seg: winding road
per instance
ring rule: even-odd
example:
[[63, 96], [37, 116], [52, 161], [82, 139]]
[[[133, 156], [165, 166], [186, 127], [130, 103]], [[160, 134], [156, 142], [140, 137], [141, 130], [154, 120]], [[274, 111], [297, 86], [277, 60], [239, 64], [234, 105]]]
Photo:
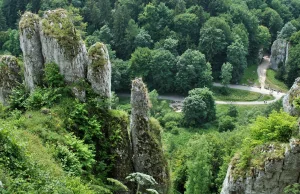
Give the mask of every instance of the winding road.
[[[240, 85], [228, 85], [229, 89], [230, 88], [249, 91], [264, 94], [269, 94], [271, 95], [276, 99], [263, 102], [265, 101], [240, 101], [236, 102], [226, 101], [215, 101], [217, 105], [218, 104], [225, 104], [246, 105], [262, 105], [275, 102], [282, 98], [285, 94], [280, 92], [274, 91], [269, 90], [264, 88], [265, 84], [266, 77], [266, 73], [267, 69], [270, 65], [270, 60], [268, 56], [264, 56], [262, 63], [258, 66], [257, 73], [258, 73], [259, 81], [261, 85], [261, 88], [257, 87], [246, 86]], [[175, 95], [159, 95], [159, 99], [169, 100], [174, 101], [180, 103], [184, 100], [185, 96]], [[130, 94], [119, 93], [118, 96], [123, 97], [130, 97]], [[222, 87], [222, 84], [218, 83], [213, 83], [213, 87], [214, 86]]]

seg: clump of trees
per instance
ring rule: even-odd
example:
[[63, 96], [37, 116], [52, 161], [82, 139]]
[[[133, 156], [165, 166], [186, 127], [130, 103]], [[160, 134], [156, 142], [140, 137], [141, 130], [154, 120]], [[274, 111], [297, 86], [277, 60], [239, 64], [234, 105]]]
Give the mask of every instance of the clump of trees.
[[[222, 65], [227, 62], [233, 66], [231, 83], [239, 83], [247, 65], [257, 63], [259, 50], [263, 48], [268, 51], [272, 42], [278, 37], [287, 39], [300, 30], [299, 10], [300, 6], [297, 0], [287, 1], [272, 0], [268, 1], [231, 1], [217, 0], [206, 2], [202, 1], [184, 0], [176, 1], [166, 0], [161, 2], [150, 0], [146, 1], [140, 0], [135, 1], [131, 0], [104, 0], [100, 2], [93, 0], [74, 0], [70, 1], [62, 0], [50, 1], [28, 0], [0, 0], [0, 52], [20, 55], [17, 26], [18, 20], [21, 14], [27, 10], [42, 15], [45, 10], [60, 8], [66, 9], [72, 14], [75, 25], [89, 46], [99, 41], [109, 44], [110, 52], [113, 56], [113, 89], [118, 90], [128, 90], [131, 78], [141, 75], [151, 89], [155, 89], [161, 92], [175, 92], [186, 93], [191, 89], [198, 87], [209, 87], [211, 78], [218, 80], [222, 72]], [[298, 61], [293, 60], [297, 56], [292, 56], [287, 70], [286, 82], [290, 83], [294, 78], [293, 72], [297, 72]], [[294, 50], [298, 50], [295, 45]]]
[[213, 98], [212, 92], [207, 88], [197, 88], [190, 91], [189, 92], [189, 96], [184, 100], [183, 105], [183, 116], [185, 121], [188, 125], [195, 126], [203, 124], [207, 122], [212, 121], [216, 118], [216, 113], [215, 102]]

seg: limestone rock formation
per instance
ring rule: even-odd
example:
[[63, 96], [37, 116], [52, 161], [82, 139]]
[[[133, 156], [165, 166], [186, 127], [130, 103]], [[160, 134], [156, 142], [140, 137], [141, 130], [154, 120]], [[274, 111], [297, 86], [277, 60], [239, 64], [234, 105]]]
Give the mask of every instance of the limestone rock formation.
[[270, 59], [271, 67], [272, 69], [276, 70], [278, 69], [280, 64], [284, 65], [286, 62], [288, 58], [288, 45], [289, 43], [284, 39], [279, 39], [275, 40], [271, 48], [271, 55]]
[[296, 79], [293, 85], [290, 89], [288, 93], [284, 96], [283, 101], [283, 107], [284, 111], [290, 114], [291, 115], [295, 116], [299, 116], [300, 114], [300, 110], [297, 110], [294, 105], [294, 102], [295, 98], [300, 97], [300, 77]]
[[[76, 30], [73, 24], [66, 11], [62, 9], [56, 9], [58, 10], [49, 11], [45, 12], [44, 17], [40, 22], [40, 36], [42, 47], [42, 51], [45, 61], [45, 63], [49, 63], [53, 62], [59, 65], [60, 72], [65, 78], [66, 84], [75, 84], [79, 82], [86, 77], [86, 71], [88, 62], [87, 51], [84, 43], [81, 38], [79, 33]], [[74, 93], [79, 99], [84, 100], [85, 98], [85, 91], [79, 87], [74, 86], [73, 91]]]
[[41, 85], [42, 81], [44, 65], [44, 59], [42, 53], [42, 48], [40, 39], [39, 28], [39, 17], [35, 14], [28, 12], [26, 12], [22, 17], [19, 24], [20, 34], [20, 46], [23, 52], [24, 65], [25, 83], [28, 88], [32, 91], [36, 86]]
[[89, 49], [88, 53], [90, 61], [89, 63], [88, 70], [87, 78], [91, 85], [94, 91], [94, 92], [103, 97], [111, 98], [111, 65], [107, 48], [104, 44], [100, 43], [96, 43]]
[[130, 125], [132, 141], [133, 151], [133, 160], [135, 172], [139, 172], [153, 176], [158, 183], [157, 190], [161, 193], [167, 193], [169, 185], [169, 177], [168, 166], [164, 156], [160, 142], [160, 137], [157, 136], [158, 133], [153, 124], [149, 118], [149, 103], [148, 92], [146, 87], [141, 79], [136, 79], [132, 81], [131, 100], [131, 104], [132, 108], [131, 113], [131, 120]]
[[7, 105], [8, 103], [8, 98], [11, 93], [12, 89], [19, 83], [21, 82], [20, 69], [16, 57], [10, 56], [0, 56], [0, 103]]
[[[127, 185], [130, 189], [130, 190], [134, 190], [134, 185], [125, 179], [129, 174], [134, 172], [132, 158], [132, 150], [131, 145], [128, 128], [129, 124], [128, 114], [125, 112], [118, 111], [114, 110], [110, 110], [109, 113], [109, 118], [107, 118], [111, 121], [108, 123], [108, 136], [111, 137], [115, 137], [119, 136], [120, 137], [116, 143], [116, 144], [112, 145], [110, 151], [111, 153], [114, 157], [114, 161], [112, 170], [111, 175], [112, 173], [112, 178], [116, 179]], [[122, 194], [126, 194], [123, 191]]]
[[[235, 179], [233, 174], [234, 166], [232, 165], [229, 166], [226, 177], [223, 183], [221, 194], [282, 194], [285, 187], [295, 183], [299, 183], [300, 171], [300, 139], [292, 139], [288, 145], [287, 145], [282, 157], [275, 159], [267, 159], [264, 163], [263, 167], [260, 169], [255, 168], [251, 169], [251, 173], [247, 173], [246, 178], [240, 177]], [[270, 149], [266, 152], [275, 152], [277, 151], [270, 146]]]

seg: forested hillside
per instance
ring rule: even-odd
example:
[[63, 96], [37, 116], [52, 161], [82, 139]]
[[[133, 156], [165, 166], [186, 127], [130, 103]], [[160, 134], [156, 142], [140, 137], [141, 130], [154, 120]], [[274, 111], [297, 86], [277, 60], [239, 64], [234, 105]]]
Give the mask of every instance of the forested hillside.
[[[0, 0], [0, 193], [69, 193], [130, 194], [134, 193], [197, 194], [272, 193], [299, 193], [299, 135], [297, 118], [300, 114], [300, 81], [295, 79], [300, 76], [300, 0], [294, 0], [50, 0]], [[262, 82], [258, 64], [267, 64], [263, 69], [266, 78]], [[284, 99], [280, 98], [292, 87]]]
[[[87, 45], [90, 46], [96, 42], [101, 41], [110, 45], [113, 62], [113, 90], [124, 90], [129, 89], [130, 79], [139, 76], [143, 77], [150, 89], [156, 89], [160, 92], [175, 92], [186, 93], [191, 89], [197, 87], [210, 86], [212, 79], [216, 80], [220, 79], [221, 66], [227, 61], [233, 66], [231, 83], [239, 83], [247, 66], [259, 63], [261, 49], [268, 53], [271, 45], [278, 35], [289, 39], [293, 32], [300, 30], [300, 2], [296, 0], [215, 0], [211, 1], [199, 0], [165, 0], [161, 1], [127, 0], [105, 0], [101, 1], [91, 0], [57, 0], [53, 1], [35, 0], [1, 0], [0, 23], [1, 23], [0, 46], [3, 53], [11, 53], [16, 56], [20, 55], [17, 26], [21, 15], [27, 10], [40, 15], [46, 10], [58, 8], [64, 8], [69, 11], [77, 28], [81, 33]], [[298, 70], [293, 59], [291, 58], [290, 67], [281, 76], [290, 86], [296, 77], [292, 74]], [[292, 58], [296, 58], [293, 53], [299, 53], [296, 46], [291, 52]], [[296, 38], [297, 33], [292, 40], [293, 45], [297, 44]], [[281, 31], [285, 24], [289, 24]]]

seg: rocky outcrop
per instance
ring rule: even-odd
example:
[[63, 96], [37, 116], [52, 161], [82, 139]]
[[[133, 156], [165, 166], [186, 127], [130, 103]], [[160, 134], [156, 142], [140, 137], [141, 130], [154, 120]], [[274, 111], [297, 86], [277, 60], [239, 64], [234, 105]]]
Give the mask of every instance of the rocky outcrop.
[[131, 100], [131, 104], [132, 108], [131, 113], [131, 120], [130, 125], [132, 141], [133, 151], [133, 161], [135, 172], [139, 172], [150, 175], [155, 178], [158, 183], [157, 190], [161, 193], [167, 193], [169, 185], [169, 177], [168, 166], [163, 153], [160, 141], [159, 133], [157, 127], [149, 118], [149, 103], [148, 92], [146, 87], [141, 79], [136, 79], [132, 81]]
[[296, 79], [293, 85], [285, 96], [284, 95], [283, 102], [283, 107], [284, 111], [290, 114], [291, 115], [295, 116], [299, 116], [300, 114], [300, 110], [296, 109], [296, 108], [294, 104], [294, 100], [298, 97], [300, 97], [300, 77]]
[[26, 12], [22, 17], [19, 24], [20, 34], [20, 46], [23, 52], [24, 67], [25, 81], [26, 86], [32, 91], [36, 86], [41, 85], [42, 81], [44, 65], [44, 61], [42, 53], [42, 48], [40, 39], [39, 28], [39, 22], [40, 18], [35, 14], [28, 12]]
[[[252, 168], [245, 178], [243, 177], [234, 177], [233, 173], [234, 169], [234, 165], [230, 165], [228, 169], [226, 177], [223, 183], [221, 194], [282, 194], [285, 187], [295, 183], [299, 183], [300, 171], [300, 140], [292, 139], [286, 147], [285, 151], [281, 157], [273, 159], [268, 159], [268, 157], [261, 168]], [[278, 151], [274, 149], [270, 145], [270, 149], [265, 151], [270, 153]]]
[[[113, 163], [112, 171], [111, 173], [113, 178], [125, 183], [130, 190], [134, 190], [134, 185], [125, 178], [130, 174], [134, 172], [133, 164], [132, 159], [132, 152], [130, 139], [128, 129], [129, 123], [128, 114], [125, 112], [114, 110], [109, 110], [109, 116], [108, 120], [110, 121], [108, 124], [108, 136], [112, 138], [118, 137], [118, 139], [110, 148], [111, 155], [114, 156]], [[122, 194], [126, 194], [123, 191]]]
[[103, 97], [111, 98], [111, 65], [107, 48], [104, 44], [100, 43], [97, 43], [92, 46], [91, 47], [88, 52], [90, 62], [89, 62], [87, 78], [89, 82], [90, 82], [94, 92]]
[[18, 65], [17, 58], [12, 56], [0, 56], [0, 103], [7, 105], [8, 103], [8, 98], [11, 93], [13, 88], [17, 86], [17, 84], [21, 82], [20, 70], [20, 66]]
[[278, 39], [276, 40], [275, 40], [271, 48], [271, 56], [270, 58], [271, 68], [275, 70], [279, 70], [278, 69], [280, 65], [280, 64], [285, 65], [286, 62], [288, 57], [288, 45], [289, 43], [284, 39]]
[[[75, 85], [86, 77], [86, 71], [88, 62], [87, 51], [84, 43], [81, 39], [80, 34], [76, 30], [72, 22], [68, 16], [66, 11], [62, 9], [56, 9], [58, 10], [49, 11], [45, 12], [44, 17], [40, 22], [40, 36], [45, 63], [49, 63], [53, 62], [59, 65], [60, 72], [64, 77], [67, 84], [71, 84]], [[73, 91], [74, 93], [79, 99], [84, 100], [85, 98], [85, 93], [83, 89], [79, 87], [74, 86]]]

